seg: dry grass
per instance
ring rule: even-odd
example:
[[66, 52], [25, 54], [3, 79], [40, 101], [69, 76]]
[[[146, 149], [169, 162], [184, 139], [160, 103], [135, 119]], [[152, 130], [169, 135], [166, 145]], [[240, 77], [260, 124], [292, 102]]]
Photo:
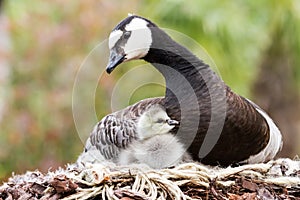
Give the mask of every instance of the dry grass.
[[84, 200], [99, 197], [103, 199], [194, 199], [288, 199], [299, 199], [300, 195], [300, 160], [279, 159], [263, 164], [255, 164], [224, 168], [204, 166], [198, 163], [185, 163], [170, 169], [153, 170], [148, 167], [143, 165], [117, 166], [111, 163], [99, 164], [87, 164], [83, 166], [70, 165], [66, 169], [62, 169], [44, 174], [37, 171], [11, 177], [8, 182], [3, 184], [0, 188], [0, 199], [56, 199], [73, 200], [77, 199]]

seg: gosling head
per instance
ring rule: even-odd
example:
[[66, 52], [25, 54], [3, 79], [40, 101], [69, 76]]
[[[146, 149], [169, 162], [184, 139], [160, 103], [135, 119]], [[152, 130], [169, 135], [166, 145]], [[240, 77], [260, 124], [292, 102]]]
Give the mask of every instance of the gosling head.
[[146, 139], [153, 136], [161, 134], [165, 134], [167, 133], [177, 125], [179, 124], [179, 122], [175, 120], [173, 120], [167, 115], [166, 111], [162, 107], [158, 105], [154, 105], [144, 112], [139, 119], [137, 125], [137, 131], [138, 139]]
[[144, 18], [135, 15], [131, 15], [126, 18], [119, 23], [112, 31], [109, 37], [109, 45], [110, 55], [108, 64], [106, 69], [107, 73], [111, 73], [117, 66], [123, 62], [136, 59], [140, 59], [147, 55], [148, 52], [152, 43], [152, 36], [150, 27], [157, 27], [152, 22]]

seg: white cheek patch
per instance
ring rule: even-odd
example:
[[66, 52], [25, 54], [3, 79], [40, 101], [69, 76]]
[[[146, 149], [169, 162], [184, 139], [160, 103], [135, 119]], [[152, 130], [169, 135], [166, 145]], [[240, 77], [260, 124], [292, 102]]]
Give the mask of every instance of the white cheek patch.
[[126, 25], [125, 30], [130, 31], [140, 29], [147, 28], [147, 26], [148, 22], [143, 19], [139, 18], [136, 18], [132, 19], [130, 23]]
[[111, 33], [109, 37], [108, 46], [109, 44], [109, 49], [113, 49], [111, 48], [114, 47], [116, 43], [121, 37], [123, 33], [121, 30], [116, 30], [112, 32]]
[[127, 60], [138, 59], [144, 57], [148, 52], [152, 43], [152, 40], [151, 31], [147, 26], [146, 28], [142, 28], [133, 30], [131, 30], [131, 35], [126, 43], [124, 47], [124, 51], [126, 55], [125, 59]]
[[147, 26], [148, 22], [143, 19], [139, 18], [134, 18], [130, 23], [126, 25], [125, 30], [127, 31], [131, 31], [131, 35], [124, 47], [124, 51], [126, 55], [125, 57], [125, 61], [142, 58], [143, 57], [147, 54], [150, 48], [152, 42], [151, 31]]

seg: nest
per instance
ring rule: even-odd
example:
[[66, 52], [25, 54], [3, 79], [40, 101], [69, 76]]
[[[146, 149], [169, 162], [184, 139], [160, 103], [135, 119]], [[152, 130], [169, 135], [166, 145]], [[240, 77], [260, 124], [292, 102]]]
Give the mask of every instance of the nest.
[[92, 199], [137, 199], [141, 200], [148, 199], [255, 199], [300, 199], [300, 160], [279, 159], [267, 163], [246, 165], [235, 167], [224, 168], [205, 166], [198, 163], [185, 163], [175, 167], [166, 169], [155, 170], [143, 165], [117, 166], [111, 163], [97, 164], [85, 164], [85, 166], [70, 165], [66, 168], [44, 174], [38, 171], [28, 172], [22, 175], [14, 175], [5, 183], [0, 188], [0, 199], [54, 199], [73, 200], [77, 199], [81, 200]]

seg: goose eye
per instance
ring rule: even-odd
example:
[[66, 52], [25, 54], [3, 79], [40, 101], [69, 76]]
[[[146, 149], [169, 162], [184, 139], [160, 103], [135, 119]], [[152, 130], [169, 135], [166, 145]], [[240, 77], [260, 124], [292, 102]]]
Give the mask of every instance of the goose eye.
[[128, 39], [130, 37], [131, 33], [130, 31], [126, 31], [123, 35], [124, 39]]

